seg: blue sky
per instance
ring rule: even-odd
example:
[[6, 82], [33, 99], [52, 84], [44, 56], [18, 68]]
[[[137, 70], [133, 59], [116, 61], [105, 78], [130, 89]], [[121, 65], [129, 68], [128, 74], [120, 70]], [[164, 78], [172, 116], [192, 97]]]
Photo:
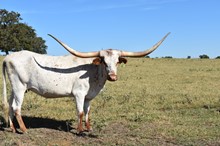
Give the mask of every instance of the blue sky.
[[49, 33], [53, 35], [75, 49], [82, 52], [95, 51], [111, 48], [116, 49], [130, 51], [141, 51], [149, 48], [162, 38], [166, 33], [171, 32], [170, 36], [166, 39], [164, 43], [154, 52], [149, 56], [154, 57], [172, 56], [179, 58], [186, 58], [188, 55], [196, 59], [199, 55], [206, 54], [213, 58], [220, 55], [220, 0], [62, 0], [0, 0], [0, 8], [12, 11], [19, 12], [24, 22], [33, 27], [36, 31], [37, 35], [46, 40], [47, 50], [49, 55], [64, 55], [69, 53], [60, 46], [60, 45], [47, 35]]

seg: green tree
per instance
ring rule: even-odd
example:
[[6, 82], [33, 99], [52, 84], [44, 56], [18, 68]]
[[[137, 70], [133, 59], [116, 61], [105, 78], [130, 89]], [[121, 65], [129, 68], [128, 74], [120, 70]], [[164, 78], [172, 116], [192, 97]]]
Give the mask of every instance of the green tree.
[[202, 59], [209, 59], [209, 56], [205, 54], [199, 56], [201, 60]]
[[11, 11], [12, 12], [8, 12], [8, 11], [4, 9], [0, 9], [0, 49], [1, 51], [6, 53], [7, 55], [11, 50], [12, 52], [17, 51], [24, 50], [28, 50], [43, 54], [48, 53], [46, 52], [47, 46], [45, 45], [45, 41], [40, 37], [37, 37], [37, 36], [34, 29], [26, 24], [20, 22], [22, 19], [19, 13]]

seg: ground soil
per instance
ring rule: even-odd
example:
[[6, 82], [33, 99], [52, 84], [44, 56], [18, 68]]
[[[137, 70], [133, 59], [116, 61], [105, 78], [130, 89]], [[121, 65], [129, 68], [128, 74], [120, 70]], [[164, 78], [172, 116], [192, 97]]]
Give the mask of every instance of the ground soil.
[[[83, 145], [138, 145], [136, 144], [143, 145], [147, 144], [160, 145], [177, 145], [166, 139], [161, 139], [150, 137], [146, 139], [143, 139], [140, 137], [135, 136], [135, 133], [131, 135], [132, 131], [126, 126], [126, 124], [122, 122], [117, 122], [111, 123], [102, 129], [96, 130], [91, 131], [93, 132], [84, 132], [79, 134], [74, 127], [69, 122], [65, 121], [60, 121], [51, 119], [43, 118], [27, 117], [23, 117], [25, 123], [28, 128], [28, 132], [23, 134], [18, 128], [17, 133], [12, 133], [9, 128], [4, 128], [4, 124], [0, 126], [0, 145], [19, 146], [60, 146]], [[18, 127], [17, 123], [15, 127]]]

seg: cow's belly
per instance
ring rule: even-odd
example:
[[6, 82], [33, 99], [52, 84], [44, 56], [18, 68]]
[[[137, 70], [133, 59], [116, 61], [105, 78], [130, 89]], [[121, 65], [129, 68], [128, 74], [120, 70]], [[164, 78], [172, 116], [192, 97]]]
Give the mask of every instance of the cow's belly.
[[30, 82], [28, 82], [28, 89], [29, 89], [34, 92], [45, 97], [52, 98], [63, 97], [67, 96], [71, 96], [72, 92], [72, 87], [73, 83], [72, 82], [72, 78], [70, 78], [67, 76], [56, 76], [56, 78], [55, 79], [53, 75], [48, 74], [48, 76], [39, 78], [32, 78]]
[[56, 98], [63, 97], [67, 97], [71, 96], [71, 90], [62, 89], [58, 87], [50, 87], [52, 88], [44, 87], [39, 87], [31, 86], [33, 87], [28, 88], [32, 91], [44, 97], [49, 98]]

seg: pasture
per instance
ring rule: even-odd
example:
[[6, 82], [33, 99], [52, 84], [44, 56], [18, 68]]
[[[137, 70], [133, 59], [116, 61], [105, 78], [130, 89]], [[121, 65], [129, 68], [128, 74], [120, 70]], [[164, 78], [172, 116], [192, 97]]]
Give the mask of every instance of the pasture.
[[[86, 132], [79, 136], [76, 131], [76, 114], [75, 103], [72, 98], [45, 99], [31, 92], [26, 93], [22, 110], [23, 119], [28, 129], [28, 133], [24, 134], [14, 133], [9, 132], [7, 128], [2, 128], [3, 118], [2, 109], [0, 112], [0, 145], [8, 145], [51, 146], [88, 145], [183, 145], [220, 145], [220, 59], [166, 59], [128, 58], [128, 63], [120, 65], [118, 69], [118, 74], [119, 80], [115, 82], [107, 82], [103, 92], [96, 97], [91, 103], [91, 121], [93, 128], [93, 132]], [[0, 89], [3, 85], [0, 81]], [[10, 87], [8, 84], [8, 95]], [[1, 64], [3, 58], [1, 57]]]

